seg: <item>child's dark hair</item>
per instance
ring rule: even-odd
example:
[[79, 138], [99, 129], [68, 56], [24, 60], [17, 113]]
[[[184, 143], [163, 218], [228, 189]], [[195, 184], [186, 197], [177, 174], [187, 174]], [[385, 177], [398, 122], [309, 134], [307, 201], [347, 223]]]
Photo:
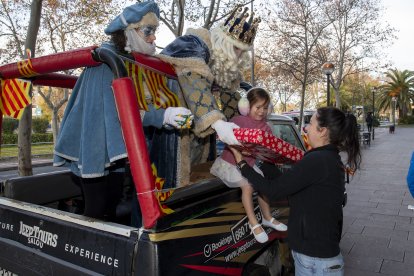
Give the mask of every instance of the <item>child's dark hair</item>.
[[348, 156], [347, 164], [353, 171], [359, 169], [361, 161], [360, 144], [359, 142], [357, 122], [356, 117], [351, 113], [346, 114], [337, 108], [333, 107], [322, 107], [317, 109], [317, 113], [316, 117], [319, 127], [326, 127], [329, 131], [329, 139], [330, 143], [338, 147], [339, 150], [347, 152]]
[[260, 100], [265, 100], [265, 104], [269, 104], [270, 102], [270, 97], [266, 90], [262, 88], [256, 87], [251, 89], [250, 89], [247, 94], [247, 98], [249, 102], [250, 107]]

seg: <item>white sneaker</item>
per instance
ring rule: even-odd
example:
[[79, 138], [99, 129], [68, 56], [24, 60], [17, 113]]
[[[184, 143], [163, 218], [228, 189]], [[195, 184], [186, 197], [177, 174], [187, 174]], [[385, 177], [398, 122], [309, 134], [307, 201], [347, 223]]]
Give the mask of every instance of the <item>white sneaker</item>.
[[268, 236], [264, 229], [262, 228], [263, 231], [261, 233], [257, 234], [253, 231], [256, 229], [263, 226], [260, 225], [262, 224], [256, 224], [255, 226], [251, 226], [249, 223], [249, 226], [251, 230], [251, 232], [254, 236], [256, 240], [260, 243], [264, 243], [268, 241]]
[[279, 224], [274, 224], [275, 218], [273, 218], [269, 221], [263, 218], [262, 220], [262, 224], [265, 226], [270, 227], [278, 231], [287, 231], [287, 226], [284, 224], [280, 222]]

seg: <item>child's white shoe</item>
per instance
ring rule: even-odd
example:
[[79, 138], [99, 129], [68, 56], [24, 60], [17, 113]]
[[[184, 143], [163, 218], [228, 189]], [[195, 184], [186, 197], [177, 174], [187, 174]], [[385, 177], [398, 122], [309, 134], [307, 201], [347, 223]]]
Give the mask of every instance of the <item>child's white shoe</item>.
[[274, 224], [275, 218], [273, 218], [269, 221], [263, 218], [262, 220], [262, 224], [265, 226], [270, 227], [278, 231], [287, 231], [287, 226], [284, 224], [280, 222], [279, 224]]
[[249, 226], [251, 230], [251, 232], [254, 236], [256, 240], [260, 243], [264, 243], [268, 241], [268, 236], [266, 232], [265, 232], [263, 228], [261, 233], [257, 234], [253, 231], [256, 229], [263, 226], [260, 225], [262, 224], [257, 224], [253, 226], [252, 227], [249, 223]]

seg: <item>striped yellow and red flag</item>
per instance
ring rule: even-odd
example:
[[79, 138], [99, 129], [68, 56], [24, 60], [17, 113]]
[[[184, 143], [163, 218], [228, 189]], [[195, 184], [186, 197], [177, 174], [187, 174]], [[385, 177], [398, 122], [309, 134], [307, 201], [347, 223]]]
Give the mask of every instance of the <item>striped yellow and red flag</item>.
[[21, 75], [25, 77], [30, 77], [38, 75], [36, 74], [38, 73], [34, 70], [31, 59], [31, 53], [30, 49], [26, 49], [27, 57], [27, 59], [20, 61], [18, 61], [17, 66], [18, 64], [18, 69]]
[[155, 195], [158, 201], [160, 208], [164, 214], [170, 214], [174, 212], [175, 211], [166, 206], [163, 202], [164, 202], [171, 196], [174, 191], [173, 189], [163, 190], [164, 182], [165, 184], [165, 179], [158, 177], [157, 172], [157, 170], [155, 165], [154, 162], [151, 166], [155, 182], [155, 186], [157, 191], [155, 191]]
[[5, 80], [1, 80], [0, 105], [0, 109], [3, 114], [17, 119], [21, 118], [24, 108], [31, 103], [31, 98], [29, 95], [29, 91], [31, 83], [27, 81], [16, 79], [7, 79]]
[[137, 95], [138, 105], [140, 109], [148, 111], [148, 107], [144, 87], [144, 82], [145, 82], [150, 94], [152, 103], [156, 109], [163, 108], [181, 106], [177, 95], [168, 88], [167, 83], [167, 77], [162, 74], [144, 68], [133, 62], [126, 60], [125, 63], [128, 73], [129, 77], [131, 77], [133, 81], [135, 90]]
[[138, 102], [139, 109], [147, 111], [149, 110], [146, 102], [146, 98], [144, 89], [143, 84], [143, 79], [142, 68], [133, 62], [125, 61], [125, 63], [128, 73], [129, 77], [131, 77], [133, 81], [136, 94]]
[[157, 110], [159, 108], [176, 107], [180, 105], [179, 100], [176, 94], [169, 89], [167, 85], [167, 78], [160, 74], [153, 71], [147, 69], [143, 69], [144, 73], [145, 80], [152, 96], [154, 106]]

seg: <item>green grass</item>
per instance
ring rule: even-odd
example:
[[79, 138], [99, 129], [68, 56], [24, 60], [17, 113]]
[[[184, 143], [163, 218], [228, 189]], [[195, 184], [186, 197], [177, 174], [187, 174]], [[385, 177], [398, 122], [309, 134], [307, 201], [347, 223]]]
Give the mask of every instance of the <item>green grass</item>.
[[[53, 143], [49, 143], [51, 144], [36, 144], [32, 145], [32, 155], [49, 155], [53, 154], [53, 151], [54, 147]], [[19, 156], [18, 155], [18, 149], [17, 145], [10, 146], [6, 146], [2, 145], [0, 151], [0, 158], [15, 157]]]

